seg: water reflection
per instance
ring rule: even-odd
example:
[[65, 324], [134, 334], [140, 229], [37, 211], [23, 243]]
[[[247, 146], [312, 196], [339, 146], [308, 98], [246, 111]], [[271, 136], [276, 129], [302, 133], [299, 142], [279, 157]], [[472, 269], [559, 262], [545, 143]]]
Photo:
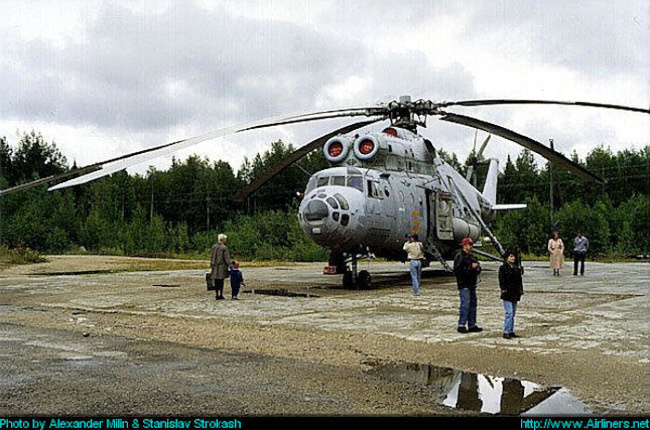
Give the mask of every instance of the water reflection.
[[[557, 387], [546, 387], [527, 381], [466, 372], [450, 368], [441, 367], [425, 364], [402, 363], [375, 367], [368, 372], [395, 381], [429, 385], [444, 395], [443, 405], [453, 408], [483, 413], [513, 415], [519, 415], [531, 409], [540, 405], [561, 389]], [[575, 413], [576, 409], [568, 411], [558, 409], [557, 404], [552, 413]]]

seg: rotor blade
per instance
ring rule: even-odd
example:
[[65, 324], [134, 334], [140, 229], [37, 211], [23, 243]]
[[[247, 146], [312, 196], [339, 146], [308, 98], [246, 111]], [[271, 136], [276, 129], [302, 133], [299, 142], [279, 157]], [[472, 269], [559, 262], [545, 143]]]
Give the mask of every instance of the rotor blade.
[[94, 171], [99, 169], [99, 167], [91, 165], [85, 167], [71, 170], [60, 174], [54, 175], [39, 179], [2, 190], [0, 190], [0, 196], [7, 195], [12, 193], [29, 189], [37, 186], [55, 181], [71, 176], [78, 174], [81, 174]]
[[650, 109], [639, 108], [635, 107], [621, 105], [574, 101], [533, 100], [515, 99], [488, 99], [484, 100], [472, 100], [453, 102], [443, 102], [435, 105], [439, 107], [458, 106], [479, 106], [498, 105], [521, 104], [535, 104], [558, 105], [578, 106], [589, 107], [603, 108], [636, 112], [650, 114]]
[[54, 186], [48, 190], [54, 190], [85, 183], [116, 172], [154, 159], [162, 156], [169, 155], [179, 150], [216, 138], [249, 130], [301, 122], [305, 122], [344, 117], [382, 115], [381, 107], [374, 110], [370, 108], [358, 108], [338, 111], [319, 112], [295, 116], [266, 119], [236, 126], [232, 126], [191, 138], [154, 147], [95, 164], [98, 168], [92, 172]]
[[480, 129], [512, 141], [519, 144], [532, 151], [544, 157], [554, 163], [565, 168], [573, 173], [586, 179], [601, 184], [606, 183], [606, 181], [570, 160], [560, 153], [551, 149], [532, 139], [500, 126], [471, 117], [455, 114], [447, 114], [439, 118], [441, 120], [455, 123], [471, 127]]
[[472, 153], [476, 154], [476, 148], [478, 132], [478, 129], [475, 129], [475, 133], [474, 137]]
[[491, 134], [488, 134], [487, 138], [484, 141], [479, 150], [477, 154], [477, 158], [480, 159], [488, 143], [491, 138]]
[[344, 134], [373, 123], [379, 121], [378, 119], [354, 123], [340, 128], [316, 139], [303, 146], [297, 150], [289, 154], [278, 163], [265, 171], [234, 196], [233, 200], [237, 202], [242, 202], [251, 194], [267, 182], [278, 174], [284, 169], [315, 149], [320, 147], [325, 144], [327, 140], [339, 134]]

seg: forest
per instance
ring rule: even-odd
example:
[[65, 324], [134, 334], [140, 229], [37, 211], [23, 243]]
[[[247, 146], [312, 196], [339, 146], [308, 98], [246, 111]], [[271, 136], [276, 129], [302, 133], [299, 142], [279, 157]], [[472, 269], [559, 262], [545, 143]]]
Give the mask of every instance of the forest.
[[[173, 159], [171, 167], [163, 172], [150, 167], [146, 174], [129, 174], [123, 171], [87, 184], [53, 192], [42, 186], [0, 197], [0, 243], [5, 253], [17, 250], [46, 254], [85, 252], [112, 255], [206, 258], [219, 232], [229, 234], [229, 247], [238, 260], [327, 261], [328, 254], [304, 234], [297, 221], [298, 193], [302, 190], [310, 174], [327, 167], [322, 151], [315, 151], [287, 169], [248, 198], [244, 205], [230, 199], [242, 187], [296, 148], [277, 140], [268, 151], [245, 160], [237, 170], [224, 161], [210, 161], [194, 154], [185, 160]], [[546, 242], [555, 228], [566, 239], [571, 239], [580, 228], [590, 240], [592, 257], [605, 257], [649, 254], [650, 245], [650, 147], [615, 152], [598, 145], [582, 160], [574, 153], [569, 157], [608, 181], [603, 185], [590, 183], [548, 164], [538, 166], [531, 152], [523, 149], [515, 159], [500, 160], [502, 167], [498, 188], [498, 203], [528, 203], [527, 209], [500, 213], [491, 227], [505, 247], [519, 246], [526, 255], [546, 255]], [[54, 142], [47, 142], [37, 131], [22, 134], [16, 147], [9, 146], [6, 137], [0, 137], [0, 189], [73, 169]], [[464, 174], [473, 154], [462, 164], [455, 154], [439, 150], [440, 156]], [[480, 178], [486, 168], [479, 165], [479, 190], [481, 186]]]

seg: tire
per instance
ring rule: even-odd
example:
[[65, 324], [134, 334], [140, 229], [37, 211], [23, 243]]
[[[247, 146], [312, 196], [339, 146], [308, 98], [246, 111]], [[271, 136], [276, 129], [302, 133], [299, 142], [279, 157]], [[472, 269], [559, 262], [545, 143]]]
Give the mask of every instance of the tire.
[[354, 289], [355, 287], [354, 282], [353, 275], [352, 271], [347, 271], [343, 273], [342, 285], [344, 289]]
[[362, 270], [358, 275], [358, 285], [360, 289], [368, 289], [372, 286], [371, 285], [372, 278], [369, 272], [365, 270]]

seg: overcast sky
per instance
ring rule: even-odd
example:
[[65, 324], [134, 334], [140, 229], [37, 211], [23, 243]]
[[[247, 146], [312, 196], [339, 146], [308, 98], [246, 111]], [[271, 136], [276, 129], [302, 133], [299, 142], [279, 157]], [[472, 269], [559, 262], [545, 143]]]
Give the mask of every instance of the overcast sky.
[[[223, 127], [272, 116], [387, 102], [405, 94], [435, 101], [492, 98], [528, 98], [621, 104], [650, 108], [650, 0], [408, 1], [152, 1], [0, 1], [0, 6], [0, 132], [14, 145], [20, 133], [34, 129], [56, 143], [66, 157], [80, 166], [151, 146], [201, 134]], [[448, 109], [506, 126], [546, 144], [553, 137], [557, 149], [568, 155], [575, 149], [581, 157], [600, 144], [619, 150], [650, 145], [650, 116], [589, 108], [525, 106]], [[181, 159], [192, 153], [228, 160], [236, 171], [245, 155], [253, 156], [279, 138], [298, 146], [346, 122], [339, 119], [274, 128], [218, 139], [177, 153]], [[466, 158], [475, 135], [471, 129], [430, 118], [428, 128], [420, 130], [438, 146]], [[496, 157], [518, 154], [518, 145], [494, 137], [485, 155]], [[161, 169], [169, 165], [169, 159], [153, 162]]]

